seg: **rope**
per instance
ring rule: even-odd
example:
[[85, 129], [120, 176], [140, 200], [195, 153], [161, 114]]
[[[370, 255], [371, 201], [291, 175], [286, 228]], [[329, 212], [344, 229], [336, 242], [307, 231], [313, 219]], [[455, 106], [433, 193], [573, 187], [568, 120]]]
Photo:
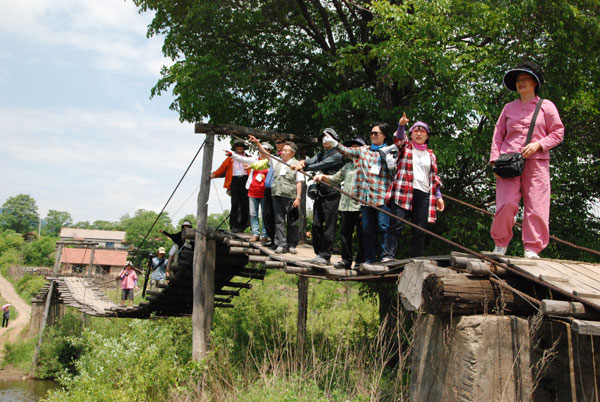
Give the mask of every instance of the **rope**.
[[[581, 297], [572, 294], [556, 286], [541, 280], [531, 275], [518, 270], [508, 264], [497, 261], [491, 258], [428, 230], [377, 206], [364, 201], [355, 196], [325, 182], [321, 182], [330, 188], [362, 204], [372, 208], [415, 229], [420, 230], [429, 235], [439, 240], [447, 243], [457, 248], [477, 257], [494, 265], [505, 269], [516, 275], [524, 278], [573, 300], [578, 301], [595, 309], [600, 311], [600, 305], [589, 301]], [[542, 302], [525, 294], [507, 284], [496, 276], [494, 279], [498, 285], [512, 292], [522, 298], [529, 303], [539, 307]], [[280, 158], [258, 149], [259, 152], [291, 168], [293, 167]], [[232, 134], [231, 136], [247, 144], [250, 144], [243, 139]], [[306, 177], [312, 178], [312, 176], [302, 171], [298, 171]]]
[[[553, 235], [549, 235], [550, 239], [563, 244], [571, 247], [577, 249], [593, 254], [600, 256], [600, 252], [592, 249], [577, 245], [565, 240], [563, 240]], [[491, 212], [473, 205], [466, 202], [450, 196], [444, 193], [444, 198], [450, 199], [450, 200], [467, 207], [477, 210], [477, 211], [490, 216], [496, 216]], [[523, 227], [522, 223], [518, 222], [514, 224], [521, 228]]]
[[[158, 215], [148, 231], [144, 237], [141, 243], [136, 250], [132, 258], [133, 261], [137, 255], [139, 250], [141, 249], [147, 238], [163, 213], [172, 198], [190, 169], [206, 142], [204, 141], [196, 153], [179, 181]], [[146, 269], [143, 288], [142, 297], [145, 297], [145, 294], [147, 286], [149, 272], [150, 268], [149, 267]]]

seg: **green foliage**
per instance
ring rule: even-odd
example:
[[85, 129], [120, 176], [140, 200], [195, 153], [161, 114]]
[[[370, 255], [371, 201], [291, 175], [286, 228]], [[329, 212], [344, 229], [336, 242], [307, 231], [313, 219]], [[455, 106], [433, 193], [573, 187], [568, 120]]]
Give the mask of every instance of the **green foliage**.
[[33, 275], [25, 274], [16, 282], [16, 289], [20, 297], [29, 304], [31, 303], [31, 298], [39, 292], [46, 282], [45, 277], [38, 275]]
[[49, 210], [45, 220], [44, 233], [54, 236], [58, 236], [62, 227], [70, 227], [73, 222], [70, 213], [65, 211]]
[[[4, 356], [3, 360], [0, 364], [0, 367], [4, 367], [9, 365], [25, 372], [29, 372], [31, 369], [33, 355], [37, 341], [37, 337], [31, 337], [27, 339], [23, 339], [19, 342], [12, 343], [8, 342], [4, 344]], [[11, 311], [11, 320], [13, 316]]]
[[24, 194], [20, 194], [13, 197], [9, 197], [2, 205], [2, 211], [0, 214], [0, 226], [4, 229], [11, 229], [18, 233], [25, 233], [36, 227], [39, 221], [38, 209], [35, 201], [31, 196]]
[[[524, 2], [449, 0], [442, 1], [416, 0], [409, 3], [385, 0], [354, 2], [331, 1], [287, 2], [272, 0], [246, 2], [224, 1], [174, 2], [162, 0], [134, 0], [140, 10], [155, 12], [147, 34], [164, 36], [163, 53], [175, 62], [162, 70], [162, 77], [152, 91], [153, 95], [172, 89], [175, 100], [171, 107], [178, 112], [182, 120], [237, 124], [313, 137], [323, 126], [334, 126], [344, 138], [365, 134], [369, 123], [376, 120], [395, 122], [404, 110], [411, 120], [426, 120], [434, 130], [430, 143], [438, 158], [444, 193], [493, 212], [495, 183], [487, 162], [494, 125], [504, 104], [515, 97], [501, 86], [502, 74], [523, 59], [532, 59], [544, 67], [546, 81], [540, 94], [556, 103], [566, 128], [565, 142], [552, 151], [552, 181], [554, 190], [551, 219], [552, 234], [594, 249], [600, 249], [600, 224], [597, 201], [600, 197], [600, 118], [600, 62], [600, 7], [591, 0], [529, 1]], [[431, 230], [475, 250], [490, 249], [490, 218], [447, 200], [447, 208]], [[552, 244], [544, 255], [577, 259], [592, 259], [583, 252]], [[452, 249], [448, 244], [429, 239], [427, 253], [440, 255]]]
[[19, 234], [11, 230], [0, 231], [0, 255], [4, 254], [7, 250], [14, 250], [19, 251], [22, 247], [24, 243], [23, 237]]
[[64, 372], [75, 374], [75, 363], [83, 351], [84, 347], [77, 338], [81, 332], [83, 326], [80, 318], [74, 314], [67, 313], [52, 326], [47, 327], [44, 334], [44, 339], [40, 349], [39, 362], [36, 374], [41, 378], [46, 379], [54, 378]]
[[30, 242], [25, 243], [22, 248], [22, 252], [25, 264], [31, 266], [37, 266], [52, 267], [54, 266], [56, 242], [59, 240], [55, 237], [48, 237], [42, 236], [40, 238]]
[[93, 400], [112, 401], [135, 400], [166, 400], [170, 389], [176, 387], [181, 380], [180, 376], [190, 355], [191, 331], [189, 320], [170, 319], [161, 321], [141, 320], [130, 320], [124, 326], [118, 325], [122, 332], [114, 334], [106, 325], [102, 325], [102, 332], [91, 329], [84, 330], [81, 336], [66, 337], [71, 345], [82, 352], [78, 360], [74, 361], [71, 373], [64, 369], [59, 379], [64, 389], [51, 392], [48, 399], [52, 401], [72, 401]]
[[12, 249], [8, 250], [1, 255], [0, 256], [0, 272], [5, 278], [8, 274], [8, 268], [15, 265], [21, 264], [22, 260], [21, 253], [17, 250]]
[[[158, 215], [156, 212], [139, 209], [135, 213], [131, 218], [128, 214], [122, 217], [120, 222], [120, 226], [126, 233], [126, 239], [129, 244], [137, 249], [141, 248], [138, 253], [134, 265], [146, 258], [149, 252], [156, 253], [157, 249], [162, 246], [166, 248], [170, 246], [171, 241], [159, 232], [162, 230], [173, 231], [171, 220], [167, 212], [163, 212], [153, 228], [152, 226]], [[151, 233], [147, 234], [151, 227], [152, 227]]]

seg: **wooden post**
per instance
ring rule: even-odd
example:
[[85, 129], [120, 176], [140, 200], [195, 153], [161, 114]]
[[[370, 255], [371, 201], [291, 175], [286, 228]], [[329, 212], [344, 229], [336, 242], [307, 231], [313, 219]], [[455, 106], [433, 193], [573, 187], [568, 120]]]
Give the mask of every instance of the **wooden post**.
[[215, 299], [215, 277], [216, 255], [216, 240], [211, 239], [206, 242], [205, 265], [205, 269], [203, 281], [203, 285], [205, 289], [204, 299], [205, 307], [205, 314], [204, 318], [205, 326], [205, 339], [209, 339], [210, 335], [210, 330], [212, 326], [212, 320], [214, 311]]
[[193, 302], [192, 323], [193, 327], [192, 338], [192, 358], [197, 361], [203, 359], [206, 355], [208, 348], [208, 343], [207, 334], [210, 328], [206, 328], [207, 320], [206, 316], [210, 309], [206, 304], [207, 292], [206, 271], [207, 244], [206, 240], [208, 199], [210, 190], [210, 177], [212, 165], [214, 146], [214, 135], [206, 134], [203, 154], [202, 173], [197, 205], [197, 230], [195, 236], [195, 244], [193, 260]]
[[90, 261], [88, 269], [87, 276], [89, 278], [93, 276], [95, 274], [93, 273], [94, 263], [95, 245], [92, 245], [91, 252]]
[[[50, 283], [48, 291], [44, 310], [44, 314], [41, 322], [38, 341], [33, 357], [32, 362], [32, 372], [34, 371], [37, 365], [39, 352], [41, 345], [44, 331], [49, 312], [54, 285], [55, 281], [53, 279]], [[58, 247], [56, 252], [54, 269], [53, 270], [53, 277], [56, 277], [59, 271], [63, 244], [58, 242]]]
[[298, 306], [297, 329], [297, 345], [298, 349], [299, 357], [302, 358], [304, 349], [306, 334], [307, 309], [308, 299], [308, 277], [304, 276], [298, 276]]

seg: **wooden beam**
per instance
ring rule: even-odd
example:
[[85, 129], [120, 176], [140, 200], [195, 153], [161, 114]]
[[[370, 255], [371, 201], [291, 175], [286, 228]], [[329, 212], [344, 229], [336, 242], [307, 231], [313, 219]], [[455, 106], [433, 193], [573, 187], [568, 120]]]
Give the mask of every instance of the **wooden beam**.
[[297, 328], [297, 342], [298, 352], [302, 355], [304, 348], [305, 344], [306, 332], [307, 312], [308, 296], [308, 278], [304, 276], [298, 276], [298, 305]]
[[542, 300], [540, 308], [543, 314], [565, 317], [571, 317], [581, 319], [600, 321], [600, 313], [590, 308], [579, 302], [562, 301], [556, 300]]
[[242, 138], [246, 138], [251, 135], [261, 140], [268, 141], [272, 141], [276, 138], [281, 138], [287, 140], [293, 141], [297, 143], [315, 145], [319, 144], [316, 136], [312, 138], [306, 138], [290, 133], [285, 133], [263, 130], [256, 129], [248, 127], [226, 124], [217, 124], [195, 123], [195, 133], [199, 134], [204, 133], [210, 135], [217, 135], [236, 136]]
[[572, 322], [572, 327], [574, 331], [582, 335], [587, 335], [600, 336], [600, 322], [596, 321], [589, 321], [574, 319]]
[[206, 237], [207, 229], [207, 222], [208, 202], [210, 190], [210, 176], [212, 168], [213, 155], [214, 151], [214, 135], [207, 134], [205, 139], [204, 146], [202, 164], [202, 173], [200, 187], [197, 204], [197, 230], [195, 236], [195, 246], [193, 260], [193, 301], [192, 324], [193, 328], [192, 335], [192, 356], [193, 360], [198, 361], [202, 360], [206, 355], [208, 351], [208, 344], [206, 324], [206, 316], [210, 307], [206, 305], [206, 295], [207, 289], [204, 281], [206, 277], [206, 263], [207, 241]]
[[[32, 374], [37, 366], [38, 360], [39, 352], [41, 345], [44, 331], [49, 312], [51, 300], [55, 282], [54, 280], [51, 280], [48, 289], [44, 311], [44, 314], [40, 326], [38, 342], [33, 356], [32, 363]], [[62, 252], [63, 247], [63, 243], [59, 243], [56, 253], [55, 259], [55, 263], [52, 276], [56, 277], [59, 271]]]
[[[499, 287], [486, 278], [470, 276], [462, 274], [448, 275], [441, 276], [433, 273], [426, 277], [423, 283], [423, 307], [426, 312], [432, 314], [447, 314], [462, 315], [477, 314], [505, 309], [513, 313], [528, 313], [532, 312], [532, 307], [520, 297], [509, 291]], [[527, 281], [520, 278], [513, 278], [507, 283], [516, 289], [527, 285]]]

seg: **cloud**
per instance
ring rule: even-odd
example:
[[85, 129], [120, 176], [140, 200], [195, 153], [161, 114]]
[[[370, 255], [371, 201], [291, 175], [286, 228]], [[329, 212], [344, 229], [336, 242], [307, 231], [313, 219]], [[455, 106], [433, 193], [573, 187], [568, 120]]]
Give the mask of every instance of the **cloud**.
[[21, 2], [0, 2], [0, 32], [38, 45], [67, 46], [90, 53], [93, 65], [98, 69], [131, 73], [142, 73], [157, 76], [162, 65], [170, 63], [161, 54], [162, 38], [146, 39], [145, 34], [152, 17], [151, 13], [140, 14], [133, 3], [120, 0], [28, 0]]
[[[0, 170], [13, 173], [5, 176], [0, 192], [0, 201], [20, 193], [30, 194], [38, 203], [42, 217], [50, 209], [69, 211], [75, 220], [117, 220], [126, 213], [132, 214], [138, 208], [160, 211], [203, 141], [205, 136], [193, 134], [193, 124], [180, 122], [176, 117], [157, 116], [141, 112], [126, 112], [113, 110], [97, 111], [75, 108], [63, 109], [3, 108], [0, 112], [0, 119], [3, 123], [0, 140], [3, 145], [3, 156], [0, 160]], [[173, 213], [180, 208], [179, 217], [196, 212], [197, 192], [190, 197], [200, 182], [202, 151], [166, 210]], [[210, 213], [219, 213], [229, 208], [229, 197], [224, 193], [222, 178], [211, 185]], [[216, 143], [213, 161], [214, 170], [223, 160], [223, 149], [230, 147], [226, 141]]]

